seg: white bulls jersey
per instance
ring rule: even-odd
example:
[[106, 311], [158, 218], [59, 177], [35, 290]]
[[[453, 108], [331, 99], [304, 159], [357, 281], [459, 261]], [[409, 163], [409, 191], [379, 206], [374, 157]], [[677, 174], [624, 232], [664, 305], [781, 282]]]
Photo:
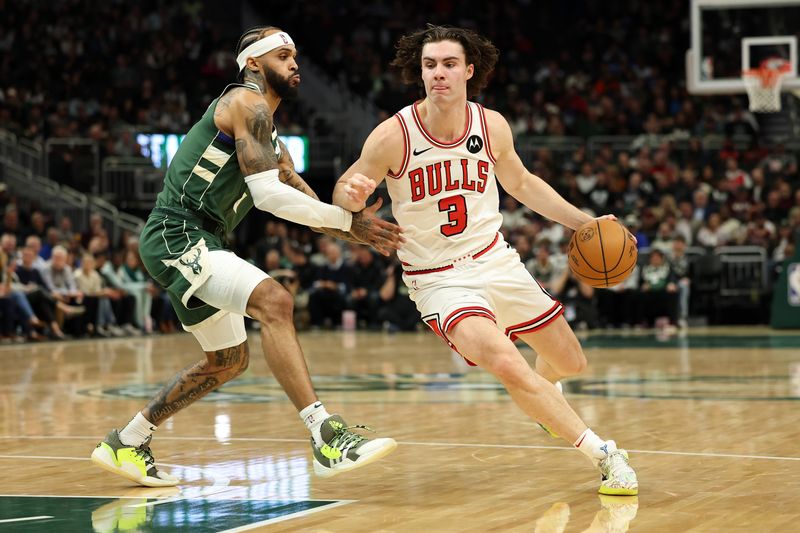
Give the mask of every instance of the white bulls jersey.
[[462, 135], [451, 143], [440, 142], [427, 132], [420, 118], [415, 104], [404, 108], [395, 115], [403, 130], [405, 147], [402, 167], [394, 174], [390, 173], [386, 180], [392, 203], [392, 211], [407, 240], [398, 252], [398, 256], [408, 270], [431, 268], [445, 264], [488, 245], [494, 240], [502, 224], [494, 166], [483, 107], [468, 101], [466, 126]]

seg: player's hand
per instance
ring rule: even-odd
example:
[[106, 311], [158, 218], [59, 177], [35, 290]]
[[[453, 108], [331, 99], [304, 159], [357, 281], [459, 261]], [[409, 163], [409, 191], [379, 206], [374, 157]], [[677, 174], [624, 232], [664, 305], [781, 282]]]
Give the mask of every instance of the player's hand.
[[607, 219], [611, 220], [616, 221], [618, 220], [616, 216], [612, 214], [607, 214], [597, 217], [595, 217], [595, 220]]
[[378, 198], [376, 202], [357, 213], [353, 213], [353, 218], [350, 233], [363, 242], [371, 246], [380, 253], [385, 256], [389, 256], [392, 250], [398, 249], [405, 241], [402, 235], [402, 228], [396, 225], [378, 218], [375, 214], [382, 204], [382, 199]]
[[[607, 219], [615, 221], [618, 221], [618, 219], [615, 215], [611, 214], [606, 214], [608, 215], [603, 215], [595, 218], [595, 220]], [[638, 241], [636, 237], [632, 232], [631, 235], [633, 237], [634, 241], [637, 245], [638, 247]]]
[[365, 207], [367, 198], [373, 193], [377, 186], [376, 182], [370, 178], [360, 173], [356, 173], [344, 180], [343, 190], [346, 194], [349, 200], [362, 209]]

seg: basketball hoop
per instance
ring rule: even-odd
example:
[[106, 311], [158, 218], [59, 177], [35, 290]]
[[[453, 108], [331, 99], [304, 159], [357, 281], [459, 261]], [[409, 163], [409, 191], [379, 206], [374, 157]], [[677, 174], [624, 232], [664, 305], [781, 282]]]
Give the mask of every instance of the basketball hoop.
[[759, 67], [743, 71], [742, 76], [748, 94], [750, 111], [762, 113], [777, 112], [781, 110], [781, 86], [783, 79], [791, 70], [791, 65], [787, 60], [780, 58], [768, 58], [760, 63]]

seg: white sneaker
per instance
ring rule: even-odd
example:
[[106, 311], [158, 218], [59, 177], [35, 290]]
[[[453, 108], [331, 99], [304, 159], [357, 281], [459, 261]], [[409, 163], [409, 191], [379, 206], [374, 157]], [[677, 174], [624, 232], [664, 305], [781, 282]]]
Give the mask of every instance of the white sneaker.
[[612, 495], [638, 495], [638, 480], [635, 472], [629, 464], [629, 460], [627, 451], [620, 449], [616, 449], [616, 444], [612, 441], [607, 441], [609, 447], [614, 449], [603, 459], [599, 461], [598, 466], [601, 473], [601, 484], [599, 490], [599, 494]]

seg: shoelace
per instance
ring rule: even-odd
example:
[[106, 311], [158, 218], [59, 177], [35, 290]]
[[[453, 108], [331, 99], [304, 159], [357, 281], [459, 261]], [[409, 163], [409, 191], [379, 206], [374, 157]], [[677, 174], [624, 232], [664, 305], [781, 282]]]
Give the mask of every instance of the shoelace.
[[151, 440], [151, 437], [148, 437], [141, 446], [135, 448], [135, 452], [137, 456], [142, 457], [148, 469], [154, 465], [154, 460], [149, 444]]
[[356, 445], [364, 440], [369, 440], [364, 437], [351, 431], [353, 429], [363, 429], [371, 432], [375, 431], [364, 425], [355, 425], [338, 428], [335, 430], [336, 434], [328, 445], [339, 450], [343, 450], [349, 447], [348, 445]]

